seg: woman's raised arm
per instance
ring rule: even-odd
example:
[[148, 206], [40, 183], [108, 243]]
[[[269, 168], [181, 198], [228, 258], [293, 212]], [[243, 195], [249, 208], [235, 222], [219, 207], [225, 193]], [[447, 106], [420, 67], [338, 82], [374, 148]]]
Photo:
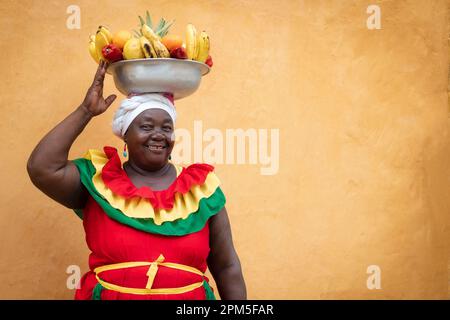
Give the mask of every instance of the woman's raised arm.
[[103, 84], [106, 71], [108, 65], [102, 60], [99, 65], [92, 84], [88, 90], [85, 99], [79, 107], [43, 137], [31, 154], [27, 163], [27, 170], [31, 180], [35, 186], [51, 198], [69, 208], [83, 208], [87, 198], [87, 190], [81, 185], [80, 176], [78, 170], [72, 162], [68, 160], [68, 154], [72, 144], [93, 117], [105, 112], [115, 99], [116, 95], [111, 95], [104, 99], [103, 96]]

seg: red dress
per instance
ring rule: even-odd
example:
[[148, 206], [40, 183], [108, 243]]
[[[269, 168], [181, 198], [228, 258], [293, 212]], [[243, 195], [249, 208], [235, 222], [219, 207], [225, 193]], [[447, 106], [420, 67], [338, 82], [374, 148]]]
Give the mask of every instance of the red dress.
[[[91, 251], [89, 262], [90, 271], [83, 276], [75, 295], [76, 299], [215, 299], [205, 274], [207, 267], [207, 259], [209, 252], [209, 218], [220, 210], [225, 205], [225, 198], [219, 187], [219, 181], [213, 172], [213, 167], [206, 164], [196, 164], [185, 168], [177, 167], [177, 178], [168, 189], [161, 191], [154, 191], [147, 187], [137, 188], [133, 185], [122, 168], [115, 148], [105, 147], [103, 151], [90, 150], [85, 157], [74, 161], [80, 172], [82, 182], [89, 192], [89, 196], [86, 206], [81, 210], [75, 210], [83, 219], [87, 245]], [[160, 263], [150, 277], [150, 265], [122, 267], [95, 273], [96, 268], [120, 263], [155, 262], [160, 257]], [[163, 290], [175, 288], [183, 288], [197, 284], [192, 290], [168, 292]], [[196, 273], [177, 268], [180, 267], [195, 268]], [[130, 291], [114, 290], [115, 285]], [[137, 294], [135, 289], [148, 291]]]

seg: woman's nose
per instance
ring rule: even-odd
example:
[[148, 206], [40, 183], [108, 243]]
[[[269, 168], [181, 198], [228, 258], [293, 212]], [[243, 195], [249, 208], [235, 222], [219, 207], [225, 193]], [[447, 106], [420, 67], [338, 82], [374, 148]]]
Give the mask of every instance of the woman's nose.
[[151, 139], [156, 140], [162, 140], [166, 137], [165, 136], [161, 129], [156, 128], [151, 135]]

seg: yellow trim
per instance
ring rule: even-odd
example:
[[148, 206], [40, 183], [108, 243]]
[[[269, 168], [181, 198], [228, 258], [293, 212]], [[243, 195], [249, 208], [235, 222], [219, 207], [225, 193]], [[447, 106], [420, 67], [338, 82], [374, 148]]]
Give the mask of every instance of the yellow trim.
[[203, 281], [186, 286], [182, 287], [174, 288], [168, 288], [148, 289], [134, 288], [124, 287], [108, 283], [102, 280], [96, 275], [97, 281], [106, 289], [116, 291], [121, 293], [134, 294], [144, 295], [149, 294], [180, 294], [188, 292], [197, 289], [203, 285]]
[[[185, 219], [198, 210], [200, 200], [211, 196], [220, 184], [220, 180], [217, 177], [214, 172], [209, 172], [204, 183], [200, 185], [193, 186], [190, 191], [185, 194], [176, 193], [173, 208], [168, 210], [162, 209], [154, 209], [148, 199], [137, 197], [126, 199], [124, 197], [114, 194], [104, 183], [101, 174], [103, 167], [109, 160], [102, 151], [96, 150], [89, 150], [85, 156], [85, 158], [91, 161], [96, 170], [96, 172], [92, 179], [94, 185], [98, 192], [108, 201], [110, 205], [119, 210], [128, 217], [135, 218], [152, 218], [157, 226], [165, 222], [174, 221], [178, 219]], [[178, 177], [182, 168], [174, 164], [177, 172]]]
[[[154, 262], [123, 262], [125, 263], [120, 263], [101, 266], [94, 269], [94, 273], [101, 273], [107, 271], [120, 269], [127, 268], [149, 266]], [[185, 265], [175, 263], [165, 262], [158, 262], [158, 265], [165, 266], [171, 268], [189, 272], [203, 276], [203, 273], [199, 270], [193, 267]]]
[[146, 286], [147, 289], [151, 289], [153, 284], [154, 279], [158, 270], [158, 265], [164, 261], [165, 257], [161, 254], [156, 261], [151, 263], [146, 275], [148, 276], [148, 280]]
[[[191, 291], [200, 287], [203, 285], [203, 281], [182, 287], [172, 288], [152, 288], [153, 282], [158, 270], [158, 266], [164, 266], [197, 274], [203, 277], [204, 275], [201, 271], [193, 267], [176, 263], [164, 262], [165, 257], [161, 254], [158, 259], [152, 262], [129, 262], [106, 265], [94, 269], [95, 276], [97, 280], [104, 288], [122, 293], [143, 295], [148, 294], [180, 294]], [[113, 270], [135, 267], [140, 267], [142, 266], [150, 266], [147, 272], [148, 280], [146, 288], [135, 288], [125, 287], [109, 283], [101, 279], [98, 275], [103, 272]]]

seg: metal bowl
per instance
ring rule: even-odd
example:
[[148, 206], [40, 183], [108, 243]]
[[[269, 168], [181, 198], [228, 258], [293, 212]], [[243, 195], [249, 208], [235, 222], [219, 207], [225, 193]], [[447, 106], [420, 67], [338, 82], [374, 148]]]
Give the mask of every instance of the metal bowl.
[[110, 64], [107, 70], [107, 74], [112, 74], [115, 85], [122, 94], [127, 95], [134, 93], [172, 93], [175, 99], [180, 99], [190, 95], [196, 91], [200, 84], [202, 76], [208, 74], [210, 70], [208, 65], [196, 61], [168, 58], [150, 58], [146, 59], [123, 60]]

